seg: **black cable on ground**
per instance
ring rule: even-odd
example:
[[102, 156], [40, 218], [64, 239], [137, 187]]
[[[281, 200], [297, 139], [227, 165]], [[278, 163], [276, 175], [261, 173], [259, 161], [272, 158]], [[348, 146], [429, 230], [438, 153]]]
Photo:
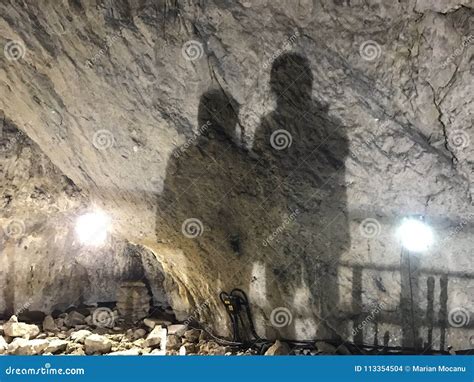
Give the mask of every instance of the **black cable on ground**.
[[[203, 328], [194, 328], [205, 332], [219, 344], [225, 346], [235, 347], [244, 350], [251, 348], [256, 348], [260, 355], [265, 352], [274, 342], [260, 337], [257, 333], [254, 324], [247, 295], [243, 290], [236, 288], [229, 293], [223, 292], [220, 293], [220, 298], [224, 305], [231, 321], [233, 333], [233, 342], [216, 336], [208, 330]], [[419, 354], [421, 349], [411, 348], [413, 347], [376, 345], [361, 344], [345, 341], [330, 339], [296, 340], [288, 339], [278, 339], [294, 348], [307, 349], [317, 349], [317, 343], [322, 342], [327, 343], [336, 347], [346, 346], [351, 354], [364, 354], [364, 350], [369, 351], [379, 351], [385, 354], [399, 355], [404, 354]], [[238, 324], [240, 319], [242, 327], [244, 327], [244, 323], [240, 313], [242, 308], [245, 309], [250, 332], [253, 337], [252, 341], [244, 341], [240, 336]], [[437, 354], [451, 354], [450, 352], [442, 350], [435, 351], [431, 350], [430, 352], [424, 352], [422, 353], [428, 355]], [[463, 350], [457, 351], [456, 354], [472, 354], [474, 349]]]

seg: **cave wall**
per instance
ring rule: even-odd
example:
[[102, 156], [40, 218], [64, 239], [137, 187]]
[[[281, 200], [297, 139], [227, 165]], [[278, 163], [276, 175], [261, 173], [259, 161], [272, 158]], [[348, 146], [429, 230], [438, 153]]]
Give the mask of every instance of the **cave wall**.
[[[407, 1], [403, 2], [289, 1], [106, 1], [74, 1], [22, 3], [13, 1], [1, 5], [0, 29], [1, 45], [15, 40], [19, 48], [0, 57], [0, 109], [47, 154], [51, 161], [97, 204], [111, 215], [116, 236], [151, 249], [174, 284], [170, 298], [180, 318], [201, 314], [219, 333], [226, 333], [226, 317], [216, 297], [219, 290], [241, 287], [252, 297], [261, 335], [306, 338], [325, 334], [381, 343], [386, 331], [390, 345], [417, 342], [468, 347], [472, 324], [472, 210], [473, 149], [472, 110], [472, 9], [467, 1]], [[270, 73], [276, 58], [289, 51], [307, 59], [311, 75], [310, 92], [316, 124], [344, 132], [328, 151], [331, 164], [317, 157], [281, 187], [281, 181], [315, 142], [312, 134], [299, 134], [303, 96], [283, 115], [273, 94]], [[421, 309], [414, 312], [419, 333], [409, 333], [403, 315], [412, 305], [406, 303], [406, 282], [400, 245], [393, 235], [403, 216], [423, 213], [436, 232], [437, 244], [425, 255], [413, 260], [419, 293], [414, 300]], [[223, 119], [237, 127], [226, 137], [207, 136], [198, 115], [203, 93], [226, 95], [230, 107]], [[272, 150], [262, 129], [267, 115], [271, 129], [274, 110], [296, 126], [290, 151]], [[202, 178], [203, 169], [210, 165], [200, 150], [200, 137], [207, 139], [205, 152], [216, 155], [229, 148], [213, 168]], [[191, 239], [182, 233], [182, 223], [190, 218], [199, 219], [198, 237]], [[315, 182], [319, 167], [328, 179], [331, 167], [343, 163], [343, 170], [327, 184]], [[183, 189], [187, 176], [205, 180], [193, 192]], [[375, 310], [374, 318], [354, 335], [354, 328]], [[461, 311], [462, 326], [448, 319]], [[323, 231], [329, 235], [325, 240], [314, 240]], [[225, 198], [209, 197], [209, 189]]]
[[80, 189], [56, 167], [51, 162], [38, 146], [2, 116], [2, 133], [0, 141], [0, 173], [2, 177], [0, 188], [2, 211], [0, 218], [1, 235], [0, 274], [0, 315], [7, 317], [31, 311], [40, 311], [48, 314], [55, 310], [63, 310], [72, 306], [116, 301], [116, 293], [123, 281], [144, 279], [148, 281], [152, 291], [155, 306], [168, 305], [166, 294], [163, 288], [164, 278], [161, 267], [155, 257], [145, 250], [111, 236], [104, 247], [93, 249], [79, 243], [74, 231], [76, 218], [81, 214], [92, 210], [87, 193]]

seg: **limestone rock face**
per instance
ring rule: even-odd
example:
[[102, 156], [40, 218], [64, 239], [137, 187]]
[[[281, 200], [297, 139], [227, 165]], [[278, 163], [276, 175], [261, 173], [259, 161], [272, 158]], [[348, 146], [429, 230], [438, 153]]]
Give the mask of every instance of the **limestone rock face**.
[[[127, 264], [124, 247], [133, 242], [149, 254], [142, 270], [150, 282], [159, 278], [179, 319], [205, 321], [216, 333], [229, 334], [227, 316], [218, 298], [219, 291], [242, 288], [249, 296], [260, 336], [292, 339], [339, 338], [350, 341], [427, 348], [468, 348], [473, 309], [473, 185], [474, 131], [472, 127], [472, 4], [466, 0], [386, 2], [305, 1], [296, 6], [289, 0], [177, 2], [160, 8], [153, 1], [91, 2], [35, 2], [26, 6], [0, 3], [1, 44], [4, 54], [0, 56], [0, 108], [8, 135], [2, 141], [2, 254], [8, 269], [0, 271], [0, 285], [5, 285], [0, 308], [11, 314], [29, 304], [39, 310], [52, 311], [55, 304], [108, 300], [116, 293]], [[94, 250], [81, 247], [75, 240], [72, 217], [93, 206], [111, 215], [111, 233], [117, 245]], [[434, 231], [434, 243], [424, 254], [403, 253], [396, 232], [404, 216], [423, 215]], [[166, 276], [158, 273], [153, 259], [159, 260]], [[39, 289], [44, 298], [31, 299]], [[10, 134], [16, 126], [21, 134]]]

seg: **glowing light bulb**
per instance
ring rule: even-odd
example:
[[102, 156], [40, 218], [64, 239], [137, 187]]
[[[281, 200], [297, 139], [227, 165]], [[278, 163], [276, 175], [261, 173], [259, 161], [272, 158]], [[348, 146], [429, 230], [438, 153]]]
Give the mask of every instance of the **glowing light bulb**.
[[75, 230], [80, 242], [83, 244], [91, 246], [99, 246], [104, 244], [107, 238], [110, 219], [105, 213], [96, 211], [84, 214], [77, 219]]
[[430, 227], [422, 221], [418, 219], [414, 218], [406, 218], [402, 223], [397, 232], [398, 235], [401, 240], [403, 247], [410, 251], [415, 252], [422, 252], [428, 249], [433, 242], [433, 233]]

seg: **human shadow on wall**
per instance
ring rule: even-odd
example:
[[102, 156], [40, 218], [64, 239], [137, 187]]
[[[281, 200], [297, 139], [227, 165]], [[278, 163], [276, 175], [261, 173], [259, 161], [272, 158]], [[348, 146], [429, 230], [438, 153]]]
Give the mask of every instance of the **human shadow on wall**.
[[[327, 109], [312, 99], [312, 73], [307, 59], [297, 54], [283, 54], [273, 64], [271, 74], [271, 89], [277, 100], [275, 110], [263, 118], [255, 136], [252, 153], [245, 149], [235, 134], [239, 111], [237, 102], [220, 88], [208, 91], [201, 96], [198, 114], [198, 131], [170, 156], [162, 195], [158, 197], [157, 239], [183, 251], [188, 269], [178, 269], [182, 264], [167, 264], [177, 268], [173, 274], [189, 293], [186, 297], [195, 307], [211, 293], [216, 297], [220, 291], [239, 287], [249, 293], [266, 324], [262, 336], [293, 338], [298, 337], [334, 337], [338, 330], [335, 318], [338, 304], [337, 263], [343, 250], [349, 246], [344, 179], [348, 143], [342, 125], [328, 116]], [[281, 326], [272, 311], [283, 306], [288, 308], [294, 319]], [[215, 303], [223, 319], [222, 308]], [[198, 280], [203, 274], [207, 280]], [[315, 330], [305, 330], [308, 325]], [[214, 317], [208, 317], [217, 325]]]
[[[247, 192], [246, 184], [241, 182], [248, 164], [242, 149], [236, 140], [235, 129], [238, 122], [238, 103], [228, 94], [219, 88], [209, 90], [201, 96], [197, 119], [198, 129], [182, 146], [174, 150], [168, 162], [163, 191], [157, 202], [158, 208], [156, 227], [158, 240], [171, 242], [171, 248], [179, 248], [183, 255], [176, 252], [164, 259], [168, 272], [174, 276], [174, 280], [180, 290], [181, 297], [197, 308], [211, 295], [216, 298], [221, 290], [231, 286], [230, 275], [238, 273], [239, 268], [232, 265], [239, 257], [243, 250], [242, 243], [246, 234], [245, 227], [239, 226], [235, 202], [231, 202], [236, 194]], [[215, 300], [213, 304], [209, 303], [210, 307], [221, 314], [221, 321], [225, 321], [225, 314]]]
[[[291, 221], [276, 238], [279, 243], [268, 242], [282, 258], [278, 262], [272, 261], [271, 277], [267, 277], [267, 290], [279, 289], [280, 301], [293, 301], [293, 307], [288, 307], [292, 315], [293, 334], [289, 329], [285, 334], [308, 338], [335, 338], [344, 333], [338, 319], [340, 303], [338, 276], [338, 262], [343, 252], [349, 248], [350, 242], [347, 214], [347, 202], [345, 182], [345, 161], [349, 151], [345, 128], [341, 123], [328, 115], [328, 108], [313, 98], [313, 76], [309, 61], [304, 56], [294, 53], [280, 55], [273, 63], [270, 75], [270, 88], [276, 100], [276, 108], [263, 118], [255, 137], [253, 151], [262, 158], [260, 169], [271, 169], [271, 175], [278, 185], [278, 193], [284, 198], [284, 206]], [[276, 203], [272, 201], [273, 208], [268, 205], [267, 211], [274, 211]], [[295, 288], [283, 287], [295, 284]]]

